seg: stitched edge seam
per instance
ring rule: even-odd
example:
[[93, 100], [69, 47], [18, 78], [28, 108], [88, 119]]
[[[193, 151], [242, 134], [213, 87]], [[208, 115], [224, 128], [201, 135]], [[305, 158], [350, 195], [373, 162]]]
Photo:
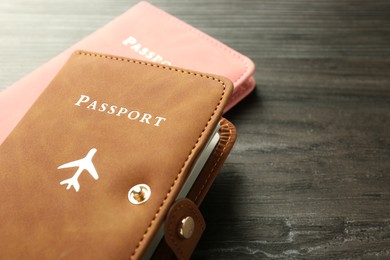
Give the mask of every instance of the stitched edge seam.
[[[203, 191], [205, 187], [208, 183], [211, 176], [214, 172], [214, 171], [219, 163], [219, 162], [224, 154], [227, 147], [227, 145], [225, 145], [213, 167], [207, 177], [200, 190], [194, 200], [195, 203], [199, 202], [197, 200], [199, 196], [200, 196]], [[230, 127], [229, 132], [230, 134], [228, 140], [227, 139], [227, 144], [231, 142], [230, 141], [232, 137], [232, 130]]]
[[106, 55], [103, 54], [91, 53], [80, 51], [75, 52], [79, 55], [104, 58], [113, 60], [129, 62], [142, 65], [155, 67], [183, 73], [186, 73], [190, 75], [199, 76], [204, 78], [211, 79], [220, 83], [223, 88], [223, 92], [222, 93], [219, 101], [197, 140], [186, 159], [183, 164], [180, 170], [163, 200], [153, 218], [148, 226], [139, 242], [131, 255], [131, 259], [135, 255], [139, 247], [140, 247], [146, 236], [160, 212], [165, 203], [173, 189], [177, 181], [183, 172], [184, 169], [193, 152], [197, 146], [199, 142], [210, 122], [213, 118], [219, 106], [220, 106], [226, 91], [226, 87], [225, 83], [221, 80], [214, 77], [202, 74], [166, 66], [162, 65], [156, 64], [135, 60]]

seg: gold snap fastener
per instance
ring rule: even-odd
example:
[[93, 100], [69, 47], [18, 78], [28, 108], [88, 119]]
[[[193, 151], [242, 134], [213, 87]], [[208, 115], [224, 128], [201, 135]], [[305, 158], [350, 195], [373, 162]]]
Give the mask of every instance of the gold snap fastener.
[[190, 216], [187, 217], [183, 219], [182, 220], [179, 227], [179, 235], [184, 238], [187, 239], [188, 239], [193, 235], [195, 227], [195, 223], [193, 218]]
[[138, 205], [144, 203], [149, 199], [151, 194], [151, 190], [149, 186], [145, 184], [139, 184], [134, 186], [129, 190], [128, 194], [128, 198], [131, 203], [135, 205]]

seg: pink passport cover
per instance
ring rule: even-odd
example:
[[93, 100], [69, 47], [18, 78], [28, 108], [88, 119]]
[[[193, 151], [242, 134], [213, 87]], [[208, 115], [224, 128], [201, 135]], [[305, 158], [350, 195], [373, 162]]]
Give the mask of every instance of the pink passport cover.
[[[253, 77], [254, 65], [250, 59], [218, 41], [169, 14], [146, 2], [140, 2], [126, 12], [51, 60], [3, 91], [0, 95], [0, 145], [5, 139], [57, 73], [74, 50], [81, 49], [144, 60], [181, 67], [224, 76], [230, 79], [234, 84], [234, 92], [225, 112], [251, 92], [256, 85]], [[12, 115], [6, 112], [12, 110]]]

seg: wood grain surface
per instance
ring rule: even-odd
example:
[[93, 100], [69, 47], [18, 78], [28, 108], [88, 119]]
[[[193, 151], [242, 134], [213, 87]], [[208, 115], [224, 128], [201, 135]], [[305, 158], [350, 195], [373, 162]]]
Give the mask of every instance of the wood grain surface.
[[[257, 66], [255, 74], [257, 88], [249, 97], [225, 116], [237, 126], [238, 140], [220, 175], [201, 208], [207, 221], [207, 229], [194, 254], [194, 259], [390, 259], [390, 1], [336, 0], [271, 0], [156, 1], [152, 3], [211, 35], [253, 59]], [[3, 89], [41, 64], [131, 7], [137, 1], [93, 0], [86, 1], [12, 0], [1, 0], [0, 5], [0, 89]]]

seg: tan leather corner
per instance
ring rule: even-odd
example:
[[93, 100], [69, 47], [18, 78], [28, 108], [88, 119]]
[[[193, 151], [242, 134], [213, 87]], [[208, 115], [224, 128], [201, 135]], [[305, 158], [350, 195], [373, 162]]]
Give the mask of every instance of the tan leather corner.
[[[189, 199], [182, 199], [175, 202], [172, 206], [167, 216], [165, 227], [165, 239], [167, 243], [170, 247], [178, 259], [189, 259], [204, 231], [206, 226], [205, 221], [197, 206]], [[186, 231], [182, 231], [186, 228], [182, 227], [188, 219], [191, 220], [186, 222], [192, 222], [186, 237]], [[180, 231], [185, 234], [181, 235]]]

